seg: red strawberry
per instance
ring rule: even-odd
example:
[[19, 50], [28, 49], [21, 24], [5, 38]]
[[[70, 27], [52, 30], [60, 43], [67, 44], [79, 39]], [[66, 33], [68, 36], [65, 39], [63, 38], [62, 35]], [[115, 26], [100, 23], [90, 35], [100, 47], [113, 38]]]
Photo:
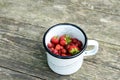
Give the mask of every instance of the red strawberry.
[[61, 50], [65, 47], [61, 46]]
[[53, 48], [52, 47], [54, 48], [54, 44], [52, 44], [51, 42], [47, 44], [48, 49], [49, 48]]
[[57, 44], [55, 47], [56, 50], [60, 50], [61, 48], [60, 44]]
[[73, 55], [79, 52], [80, 51], [78, 47], [74, 45], [70, 45], [68, 49], [68, 52]]
[[73, 38], [71, 39], [73, 43], [77, 43], [79, 40], [77, 38]]
[[68, 56], [72, 56], [69, 52], [67, 55]]
[[60, 40], [60, 44], [63, 46], [67, 45], [67, 42], [64, 40]]
[[68, 56], [64, 53], [62, 54], [60, 55], [62, 56]]
[[54, 52], [54, 48], [53, 47], [49, 49], [51, 50], [49, 51]]
[[68, 45], [74, 45], [76, 44], [72, 42]]
[[76, 38], [72, 38], [72, 43], [78, 47], [81, 48], [82, 46], [82, 42]]
[[65, 34], [65, 35], [60, 36], [60, 39], [58, 36], [54, 36], [51, 38], [51, 42], [47, 44], [47, 46], [50, 50], [51, 52], [57, 55], [64, 56], [71, 56], [76, 54], [81, 51], [82, 45], [83, 45], [81, 41], [76, 38], [72, 38], [68, 35]]
[[58, 51], [59, 55], [63, 54], [62, 53], [61, 50]]
[[51, 38], [51, 42], [54, 44], [58, 44], [59, 42], [59, 37], [58, 36], [54, 36]]
[[64, 46], [70, 43], [71, 41], [71, 40], [70, 36], [66, 35], [62, 35], [60, 38], [60, 43], [63, 47]]
[[54, 54], [59, 55], [58, 51], [55, 49], [53, 51]]
[[65, 54], [67, 52], [66, 49], [62, 49], [61, 51], [63, 55], [63, 52]]
[[81, 41], [79, 41], [77, 42], [78, 46], [78, 47], [82, 48], [82, 44], [83, 45]]

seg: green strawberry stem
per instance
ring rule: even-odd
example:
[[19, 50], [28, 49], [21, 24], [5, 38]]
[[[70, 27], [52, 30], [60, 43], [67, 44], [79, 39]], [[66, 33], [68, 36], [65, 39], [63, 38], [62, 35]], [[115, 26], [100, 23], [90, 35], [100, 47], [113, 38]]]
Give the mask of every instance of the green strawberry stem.
[[71, 37], [68, 35], [67, 34], [65, 39], [68, 45], [71, 41]]
[[73, 55], [74, 55], [80, 51], [76, 48], [74, 48], [69, 52]]

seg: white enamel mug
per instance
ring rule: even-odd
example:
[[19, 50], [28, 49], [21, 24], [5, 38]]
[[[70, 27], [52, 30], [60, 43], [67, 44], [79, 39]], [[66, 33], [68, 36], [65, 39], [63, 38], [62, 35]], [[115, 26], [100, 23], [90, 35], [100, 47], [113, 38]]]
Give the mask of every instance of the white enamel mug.
[[[47, 60], [48, 64], [51, 69], [52, 70], [57, 73], [63, 75], [69, 75], [74, 73], [79, 70], [83, 62], [83, 58], [84, 56], [95, 55], [97, 53], [99, 45], [97, 41], [93, 40], [88, 40], [86, 35], [84, 31], [79, 27], [73, 24], [69, 23], [59, 23], [61, 24], [57, 24], [49, 28], [45, 33], [43, 38], [43, 42], [44, 48], [45, 48], [47, 52], [46, 51], [47, 55]], [[82, 49], [78, 54], [71, 56], [61, 56], [54, 54], [47, 48], [47, 44], [49, 43], [51, 38], [56, 35], [60, 36], [64, 34], [67, 34], [78, 39], [79, 40], [81, 40], [83, 44]], [[91, 45], [95, 47], [92, 50], [86, 51], [86, 47], [88, 46]]]

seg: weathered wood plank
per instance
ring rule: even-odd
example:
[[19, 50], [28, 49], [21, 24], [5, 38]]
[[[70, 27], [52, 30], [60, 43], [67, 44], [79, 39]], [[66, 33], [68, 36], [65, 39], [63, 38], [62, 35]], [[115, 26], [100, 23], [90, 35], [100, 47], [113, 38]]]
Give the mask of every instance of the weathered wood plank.
[[[14, 33], [14, 32], [29, 39], [36, 40], [38, 40], [41, 35], [45, 32], [45, 29], [46, 29], [53, 25], [57, 23], [65, 22], [69, 22], [74, 23], [82, 27], [86, 32], [89, 38], [107, 42], [110, 43], [118, 45], [120, 45], [119, 38], [120, 40], [120, 26], [119, 28], [120, 20], [120, 8], [119, 10], [120, 5], [120, 1], [118, 0], [103, 0], [105, 1], [97, 0], [96, 1], [90, 0], [89, 1], [83, 0], [69, 0], [63, 1], [55, 0], [51, 1], [47, 0], [36, 1], [30, 0], [31, 1], [23, 0], [25, 1], [17, 0], [10, 1], [4, 0], [0, 0], [0, 5], [1, 3], [0, 10], [0, 17], [1, 15], [0, 21], [1, 25], [0, 28], [10, 30], [10, 32]], [[44, 26], [45, 28], [41, 30], [41, 26]], [[103, 39], [104, 37], [104, 41]]]
[[[120, 76], [119, 78], [120, 72], [120, 54], [119, 56], [120, 50], [120, 26], [119, 28], [120, 22], [120, 1], [118, 0], [94, 0], [96, 1], [90, 0], [61, 0], [42, 0], [38, 1], [34, 0], [27, 1], [29, 0], [11, 0], [13, 1], [5, 0], [0, 0], [0, 66], [11, 70], [2, 69], [5, 73], [9, 72], [10, 76], [7, 76], [8, 78], [13, 79], [17, 79], [19, 80], [19, 76], [23, 76], [24, 78], [22, 80], [31, 78], [32, 80], [36, 79], [57, 80], [80, 80], [78, 79], [87, 80], [120, 80]], [[61, 23], [62, 22], [67, 22], [74, 23], [80, 26], [85, 30], [89, 39], [94, 39], [98, 40], [100, 44], [100, 48], [98, 54], [94, 56], [89, 57], [85, 57], [85, 60], [82, 67], [81, 68], [78, 72], [72, 75], [68, 76], [64, 76], [58, 75], [52, 72], [49, 68], [47, 64], [46, 58], [45, 51], [42, 44], [42, 37], [45, 31], [51, 26], [57, 23]], [[0, 72], [0, 78], [5, 79], [6, 75]], [[11, 77], [11, 73], [15, 73], [16, 76]]]
[[[95, 15], [97, 15], [98, 16], [91, 16], [95, 13], [91, 13], [91, 12], [87, 10], [85, 11], [84, 9], [83, 14], [89, 14], [84, 16], [87, 16], [83, 18], [82, 17], [82, 16], [78, 14], [82, 14], [81, 13], [77, 14], [69, 14], [70, 16], [74, 15], [78, 15], [73, 18], [74, 19], [70, 18], [66, 21], [73, 23], [74, 23], [79, 26], [84, 30], [85, 30], [86, 33], [89, 38], [94, 39], [101, 41], [107, 42], [113, 44], [120, 45], [119, 38], [120, 40], [120, 28], [119, 26], [120, 18], [119, 16], [115, 16], [109, 15], [102, 13], [103, 14], [97, 13], [100, 14], [99, 16], [96, 12]], [[48, 29], [48, 27], [46, 26], [42, 26], [34, 25], [27, 23], [15, 21], [15, 20], [2, 17], [0, 19], [0, 30], [2, 34], [2, 32], [6, 34], [8, 33], [13, 34], [15, 34], [13, 35], [17, 34], [22, 37], [25, 38], [37, 41], [42, 41], [43, 34], [45, 33], [46, 29]], [[107, 21], [109, 22], [104, 22], [107, 18], [111, 18]], [[101, 17], [103, 16], [102, 15], [107, 17], [106, 18], [106, 19]], [[80, 19], [82, 20], [77, 20]], [[53, 25], [48, 25], [51, 26]], [[80, 24], [81, 23], [83, 24]]]
[[116, 15], [120, 15], [120, 8], [119, 10], [120, 4], [120, 0], [94, 0], [96, 1], [91, 0], [87, 1], [89, 0], [82, 0], [77, 2], [79, 2], [80, 5], [81, 3], [81, 6], [89, 9], [92, 10], [100, 11], [106, 13]]
[[[3, 0], [0, 1], [1, 15], [5, 13], [7, 13], [10, 18], [10, 16], [13, 17], [15, 16], [12, 14], [19, 14], [16, 16], [20, 19], [21, 19], [19, 15], [22, 15], [23, 13], [19, 11], [24, 11], [24, 13], [27, 13], [26, 12], [30, 14], [24, 14], [23, 17], [23, 18], [30, 17], [34, 19], [35, 16], [31, 14], [31, 11], [33, 11], [33, 13], [36, 13], [36, 9], [37, 10], [44, 12], [45, 11], [41, 11], [43, 10], [45, 6], [57, 7], [59, 9], [63, 9], [67, 6], [72, 6], [74, 7], [75, 5], [79, 5], [80, 7], [87, 8], [87, 9], [101, 11], [107, 13], [116, 15], [120, 15], [120, 8], [119, 10], [120, 5], [120, 1], [118, 0], [103, 0], [105, 1], [99, 0], [94, 0], [96, 1], [91, 0], [87, 1], [88, 0], [64, 0], [66, 1], [62, 0], [63, 1], [55, 0], [50, 0], [52, 1], [46, 0], [35, 1], [31, 0], [27, 1], [27, 0], [22, 1], [20, 0], [14, 0], [10, 1], [6, 0], [3, 1]], [[20, 12], [18, 12], [14, 11], [16, 10]], [[45, 16], [40, 16], [43, 17]]]
[[0, 17], [0, 33], [3, 34], [14, 34], [14, 37], [16, 35], [20, 37], [23, 37], [28, 39], [37, 40], [38, 42], [38, 39], [42, 39], [41, 40], [43, 39], [39, 37], [41, 36], [42, 38], [43, 33], [44, 33], [46, 28], [45, 28], [42, 26], [34, 25], [27, 23], [19, 22], [12, 19], [8, 19], [6, 18]]
[[90, 79], [88, 80], [118, 80], [120, 79], [119, 75], [120, 75], [120, 58], [119, 52], [120, 54], [120, 48], [119, 46], [111, 45], [101, 42], [99, 42], [100, 44], [100, 49], [97, 55], [89, 57], [86, 57], [84, 62], [80, 70], [76, 73], [72, 75], [68, 76], [64, 76], [58, 75], [51, 71], [48, 66], [47, 63], [46, 58], [45, 51], [43, 48], [41, 42], [39, 45], [39, 42], [31, 40], [18, 37], [16, 37], [9, 35], [4, 35], [0, 40], [0, 66], [4, 67], [30, 75], [35, 76], [39, 78], [50, 80], [66, 80], [77, 80], [79, 79], [86, 80]]
[[43, 80], [35, 77], [29, 76], [29, 75], [17, 72], [7, 69], [3, 68], [0, 67], [0, 80]]

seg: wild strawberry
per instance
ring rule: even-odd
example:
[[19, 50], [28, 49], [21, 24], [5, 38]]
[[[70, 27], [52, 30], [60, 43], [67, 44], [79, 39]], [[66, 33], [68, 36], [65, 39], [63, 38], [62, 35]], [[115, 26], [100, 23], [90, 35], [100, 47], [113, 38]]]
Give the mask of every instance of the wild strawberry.
[[81, 51], [82, 45], [83, 45], [81, 41], [76, 38], [72, 38], [68, 35], [64, 34], [66, 35], [59, 36], [61, 37], [55, 36], [54, 35], [51, 39], [50, 43], [47, 44], [47, 46], [50, 50], [51, 52], [57, 55], [64, 56], [71, 56], [76, 54]]
[[79, 40], [76, 38], [71, 38], [71, 39], [73, 43], [77, 43]]
[[82, 42], [76, 38], [72, 38], [72, 43], [78, 47], [81, 48], [82, 46]]
[[73, 55], [79, 52], [80, 51], [78, 47], [74, 45], [71, 45], [70, 47], [69, 45], [68, 52]]
[[49, 48], [51, 52], [54, 52], [54, 48], [52, 47], [53, 48]]
[[58, 52], [60, 56], [62, 53], [62, 51], [60, 50]]
[[58, 51], [55, 49], [54, 49], [53, 53], [57, 55], [59, 55]]
[[73, 56], [69, 53], [67, 53], [67, 56]]
[[54, 43], [53, 45], [51, 42], [47, 44], [47, 47], [50, 48], [54, 47]]
[[60, 44], [57, 44], [55, 47], [56, 50], [60, 50], [61, 48]]
[[76, 44], [72, 42], [68, 45], [74, 45]]
[[58, 44], [59, 42], [59, 37], [58, 36], [54, 36], [51, 38], [51, 42], [54, 44]]
[[81, 41], [79, 41], [77, 42], [78, 46], [78, 47], [82, 48], [83, 45]]
[[64, 40], [60, 40], [60, 44], [63, 46], [67, 45], [67, 42]]
[[61, 46], [61, 50], [65, 47]]
[[60, 55], [62, 56], [68, 56], [64, 53], [62, 54]]
[[70, 36], [66, 35], [62, 35], [60, 38], [60, 43], [63, 47], [64, 46], [70, 43], [71, 41], [71, 40]]
[[63, 55], [63, 52], [65, 54], [67, 52], [66, 49], [62, 49], [61, 51]]

